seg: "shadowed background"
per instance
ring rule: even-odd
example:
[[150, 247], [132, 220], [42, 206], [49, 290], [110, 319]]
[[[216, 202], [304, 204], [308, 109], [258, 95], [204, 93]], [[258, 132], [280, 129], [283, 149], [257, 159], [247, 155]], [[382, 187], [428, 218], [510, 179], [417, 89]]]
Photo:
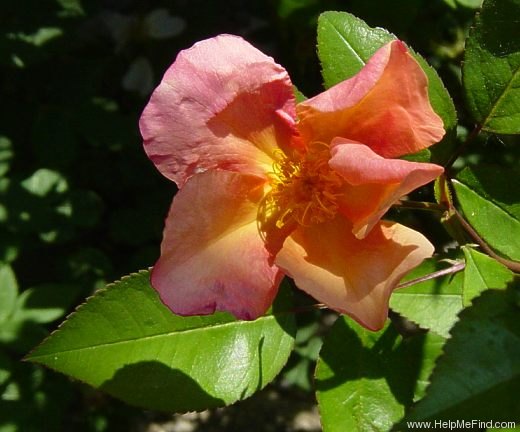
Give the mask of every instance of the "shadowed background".
[[[0, 276], [0, 431], [147, 431], [171, 417], [128, 407], [98, 391], [37, 366], [20, 362], [20, 358], [52, 331], [62, 319], [95, 290], [128, 273], [152, 266], [158, 256], [163, 222], [176, 187], [158, 173], [143, 152], [138, 129], [138, 118], [151, 92], [179, 51], [192, 45], [195, 41], [221, 33], [238, 33], [284, 66], [302, 93], [311, 96], [321, 91], [321, 77], [316, 52], [316, 19], [322, 10], [346, 10], [366, 20], [369, 25], [387, 28], [423, 54], [438, 70], [456, 102], [461, 100], [459, 88], [460, 64], [464, 38], [478, 0], [403, 0], [395, 3], [384, 0], [231, 0], [224, 2], [205, 0], [141, 1], [131, 0], [84, 1], [80, 0], [3, 0], [0, 13]], [[300, 430], [289, 424], [299, 412], [311, 409], [310, 379], [320, 344], [311, 314], [297, 317], [304, 331], [297, 340], [299, 350], [291, 359], [282, 377], [269, 389], [231, 409], [228, 414], [213, 412], [205, 419], [192, 420], [203, 430], [236, 430], [243, 418], [250, 418], [249, 431]], [[441, 243], [447, 236], [434, 232]]]

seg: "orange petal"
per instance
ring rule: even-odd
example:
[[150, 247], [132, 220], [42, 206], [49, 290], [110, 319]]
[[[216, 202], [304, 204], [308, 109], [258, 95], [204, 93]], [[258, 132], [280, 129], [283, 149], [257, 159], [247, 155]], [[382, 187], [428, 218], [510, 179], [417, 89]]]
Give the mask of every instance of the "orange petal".
[[258, 233], [256, 219], [258, 205], [263, 196], [264, 180], [255, 177], [226, 171], [209, 171], [192, 177], [176, 195], [166, 222], [160, 257], [153, 270], [151, 281], [164, 303], [174, 312], [181, 315], [211, 314], [216, 310], [227, 311], [242, 319], [253, 319], [263, 314], [271, 304], [283, 275], [277, 268], [269, 263], [269, 255]]
[[191, 48], [180, 53], [175, 61], [165, 74], [161, 83], [154, 92], [140, 119], [140, 128], [147, 154], [163, 175], [175, 181], [180, 186], [192, 175], [214, 167], [258, 175], [262, 175], [272, 167], [271, 155], [274, 150], [288, 145], [296, 131], [294, 126], [295, 104], [291, 81], [286, 70], [238, 36], [222, 35], [197, 43]]
[[358, 74], [315, 97], [307, 100], [297, 106], [297, 112], [300, 120], [299, 128], [307, 142], [317, 141], [330, 143], [334, 137], [341, 137], [364, 143], [381, 156], [394, 157], [417, 152], [439, 141], [444, 136], [443, 121], [433, 110], [428, 99], [428, 83], [426, 75], [401, 41], [393, 41], [379, 49]]
[[433, 254], [433, 247], [423, 235], [397, 223], [383, 222], [377, 224], [365, 239], [359, 240], [353, 236], [350, 223], [342, 217], [338, 217], [332, 221], [309, 227], [300, 227], [286, 240], [282, 249], [276, 257], [276, 264], [294, 279], [297, 286], [330, 308], [349, 315], [369, 330], [378, 330], [383, 327], [388, 314], [388, 301], [392, 291], [404, 275]]
[[343, 196], [339, 201], [340, 210], [353, 224], [353, 233], [359, 238], [363, 238], [397, 200], [419, 187], [437, 178], [443, 171], [442, 167], [434, 164], [426, 163], [419, 163], [396, 159], [386, 159], [378, 155], [365, 145], [342, 139], [335, 139], [332, 144], [329, 165], [345, 179], [346, 183], [343, 190]]

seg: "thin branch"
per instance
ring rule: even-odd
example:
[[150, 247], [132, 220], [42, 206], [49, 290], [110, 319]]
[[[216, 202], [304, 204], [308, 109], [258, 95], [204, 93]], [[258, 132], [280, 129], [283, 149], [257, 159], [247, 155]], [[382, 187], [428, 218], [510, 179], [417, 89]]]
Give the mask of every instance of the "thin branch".
[[[430, 280], [450, 274], [453, 274], [463, 270], [466, 265], [464, 261], [456, 261], [455, 264], [447, 268], [434, 272], [425, 275], [420, 277], [400, 284], [396, 286], [396, 290], [397, 289], [408, 287], [425, 281]], [[291, 309], [290, 312], [293, 313], [300, 313], [307, 312], [318, 309], [326, 309], [329, 307], [321, 302], [313, 304]]]
[[429, 280], [433, 279], [450, 274], [456, 273], [464, 269], [466, 265], [464, 261], [460, 261], [450, 267], [431, 273], [409, 281], [400, 284], [395, 288], [403, 288], [407, 287]]
[[517, 273], [520, 273], [520, 262], [509, 260], [502, 257], [495, 253], [491, 248], [479, 235], [474, 229], [463, 217], [454, 206], [450, 209], [456, 217], [458, 221], [464, 229], [481, 248], [485, 252], [490, 256], [511, 270]]

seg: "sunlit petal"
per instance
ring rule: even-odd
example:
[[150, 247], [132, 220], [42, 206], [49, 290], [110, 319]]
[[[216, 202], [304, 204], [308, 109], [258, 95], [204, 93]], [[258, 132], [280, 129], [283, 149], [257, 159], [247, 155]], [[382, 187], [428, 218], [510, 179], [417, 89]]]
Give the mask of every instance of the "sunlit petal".
[[444, 135], [443, 122], [431, 107], [428, 96], [428, 84], [427, 77], [401, 41], [394, 41], [379, 49], [360, 72], [353, 77], [298, 105], [297, 110], [300, 121], [299, 126], [306, 142], [318, 141], [328, 143], [337, 136], [364, 143], [378, 154], [385, 157], [397, 157], [405, 154], [414, 153], [439, 141]]
[[412, 191], [438, 177], [443, 171], [442, 167], [434, 164], [426, 163], [419, 163], [396, 159], [386, 159], [378, 155], [368, 147], [362, 144], [342, 139], [335, 139], [332, 145], [329, 165], [344, 178], [346, 182], [340, 202], [340, 210], [353, 224], [353, 233], [360, 238], [365, 236], [395, 202]]
[[263, 314], [270, 307], [283, 274], [269, 262], [269, 255], [257, 230], [256, 216], [258, 205], [263, 193], [263, 179], [231, 172], [213, 170], [209, 172], [193, 176], [179, 192], [175, 198], [166, 222], [160, 257], [152, 272], [152, 285], [158, 291], [163, 302], [174, 312], [182, 315], [209, 314], [217, 310], [230, 312], [241, 319], [253, 319]]
[[276, 264], [295, 280], [297, 286], [330, 308], [349, 315], [371, 330], [378, 330], [383, 326], [388, 314], [388, 303], [390, 294], [404, 274], [432, 255], [433, 247], [426, 238], [419, 233], [397, 223], [385, 222], [378, 223], [364, 240], [358, 240], [352, 233], [352, 226], [346, 219], [339, 217], [332, 221], [308, 227], [300, 227], [286, 240], [276, 259]]
[[189, 176], [213, 168], [217, 168], [259, 175], [263, 175], [270, 166], [272, 153], [280, 147], [287, 147], [295, 134], [294, 123], [294, 95], [287, 71], [238, 36], [222, 35], [195, 44], [192, 48], [181, 52], [174, 63], [166, 72], [161, 83], [154, 92], [140, 120], [140, 127], [147, 154], [163, 175], [175, 181], [180, 187]]

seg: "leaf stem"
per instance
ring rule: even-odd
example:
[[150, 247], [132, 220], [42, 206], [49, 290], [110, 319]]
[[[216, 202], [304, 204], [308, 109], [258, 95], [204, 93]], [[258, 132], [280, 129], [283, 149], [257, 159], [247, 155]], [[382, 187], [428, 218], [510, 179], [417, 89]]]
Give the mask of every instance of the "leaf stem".
[[464, 229], [471, 237], [482, 249], [486, 253], [497, 261], [516, 273], [520, 273], [520, 262], [513, 261], [500, 256], [492, 250], [490, 246], [484, 241], [474, 229], [463, 217], [457, 209], [454, 206], [450, 209], [456, 217], [459, 223]]

